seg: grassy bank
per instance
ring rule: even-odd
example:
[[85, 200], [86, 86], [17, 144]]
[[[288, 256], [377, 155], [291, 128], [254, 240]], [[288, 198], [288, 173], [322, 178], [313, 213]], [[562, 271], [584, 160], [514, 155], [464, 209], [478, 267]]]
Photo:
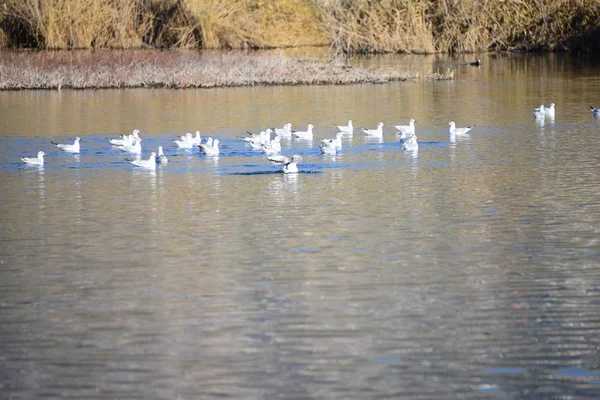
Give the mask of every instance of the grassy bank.
[[312, 0], [8, 0], [3, 0], [0, 10], [0, 45], [44, 49], [135, 48], [192, 47], [209, 49], [260, 48], [329, 44], [342, 52], [472, 52], [492, 50], [532, 49], [547, 50], [600, 48], [600, 2], [595, 0]]
[[[340, 60], [321, 61], [315, 60], [300, 60], [277, 55], [260, 55], [237, 52], [157, 51], [134, 51], [109, 50], [105, 51], [41, 52], [20, 51], [16, 52], [3, 52], [0, 58], [0, 90], [37, 89], [60, 89], [64, 88], [81, 89], [116, 88], [201, 88], [264, 85], [380, 83], [420, 78], [418, 74], [409, 70], [385, 69], [366, 69], [350, 67]], [[453, 71], [435, 73], [422, 77], [426, 79], [453, 79]]]

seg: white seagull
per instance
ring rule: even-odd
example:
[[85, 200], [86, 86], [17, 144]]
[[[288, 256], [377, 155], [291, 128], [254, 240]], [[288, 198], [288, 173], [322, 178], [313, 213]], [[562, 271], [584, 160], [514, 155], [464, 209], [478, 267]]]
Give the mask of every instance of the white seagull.
[[270, 141], [265, 144], [261, 144], [260, 149], [264, 154], [270, 155], [277, 154], [281, 152], [281, 136], [277, 136], [272, 140]]
[[414, 134], [415, 132], [415, 125], [414, 125], [416, 121], [414, 119], [410, 119], [409, 124], [407, 125], [395, 125], [394, 128], [395, 128], [399, 131], [398, 134], [405, 132], [406, 133], [410, 133]]
[[167, 164], [168, 162], [168, 158], [164, 155], [163, 148], [162, 146], [158, 146], [158, 153], [156, 156], [156, 163], [163, 164]]
[[403, 149], [403, 150], [410, 151], [418, 151], [418, 145], [417, 136], [414, 134], [407, 133], [403, 132], [400, 138], [400, 144]]
[[144, 160], [145, 159], [127, 160], [127, 161], [136, 166], [148, 169], [155, 170], [156, 168], [156, 153], [152, 152], [149, 158], [150, 159]]
[[219, 139], [213, 139], [211, 145], [202, 143], [198, 145], [198, 146], [202, 152], [206, 155], [211, 156], [217, 156], [220, 154], [219, 145], [220, 142]]
[[333, 144], [336, 148], [341, 149], [342, 147], [342, 138], [344, 134], [343, 132], [336, 132], [336, 137], [332, 139], [328, 139], [322, 138], [321, 139], [322, 142], [328, 145]]
[[312, 131], [314, 127], [312, 124], [309, 124], [306, 131], [292, 131], [293, 136], [298, 139], [311, 140], [313, 139], [313, 131]]
[[347, 134], [352, 135], [353, 133], [353, 129], [352, 120], [349, 120], [347, 125], [343, 125], [339, 126], [338, 125], [334, 125], [338, 130], [340, 132], [344, 134]]
[[370, 136], [374, 136], [381, 137], [383, 136], [383, 129], [382, 129], [384, 124], [381, 122], [377, 125], [379, 126], [375, 129], [367, 129], [363, 127], [361, 127], [362, 130], [366, 135]]
[[196, 144], [197, 143], [194, 143], [193, 135], [190, 133], [186, 133], [186, 135], [172, 141], [177, 145], [178, 148], [188, 149], [192, 149]]
[[284, 164], [282, 171], [284, 173], [298, 173], [297, 163], [302, 161], [302, 157], [298, 155], [294, 155], [289, 158], [285, 156], [277, 155], [279, 156], [273, 156], [265, 157], [267, 160], [275, 164]]
[[287, 123], [283, 125], [283, 128], [275, 128], [273, 129], [274, 133], [278, 136], [289, 138], [292, 136], [292, 125], [291, 123]]
[[553, 103], [551, 103], [549, 107], [545, 107], [544, 110], [545, 117], [547, 117], [551, 119], [554, 119], [555, 117], [555, 104]]
[[282, 168], [283, 173], [297, 173], [298, 171], [297, 163], [302, 161], [302, 157], [298, 155], [293, 155], [289, 161], [289, 162], [285, 163], [283, 170]]
[[534, 118], [537, 119], [544, 119], [546, 115], [544, 106], [543, 104], [534, 109]]
[[322, 141], [322, 142], [319, 146], [321, 153], [327, 155], [336, 155], [337, 152], [335, 144], [331, 141]]
[[139, 139], [139, 131], [138, 129], [134, 129], [130, 135], [120, 135], [120, 139], [109, 139], [109, 143], [110, 143], [117, 146], [130, 145], [133, 143], [134, 139]]
[[142, 150], [141, 145], [142, 138], [136, 138], [138, 139], [134, 139], [133, 143], [128, 145], [126, 145], [118, 146], [119, 149], [123, 151], [137, 154], [141, 154]]
[[472, 125], [467, 127], [457, 128], [456, 129], [455, 122], [454, 123], [453, 121], [449, 123], [450, 128], [449, 129], [449, 135], [464, 136], [469, 136], [468, 132], [474, 128], [476, 126]]
[[43, 166], [44, 164], [44, 157], [45, 153], [43, 151], [39, 151], [36, 158], [20, 157], [21, 161], [27, 164], [34, 165]]
[[77, 153], [81, 152], [80, 151], [80, 138], [76, 137], [73, 144], [61, 144], [51, 141], [51, 143], [66, 152]]
[[286, 164], [290, 162], [291, 161], [289, 157], [281, 155], [273, 155], [269, 156], [265, 156], [265, 159], [269, 161], [273, 164]]

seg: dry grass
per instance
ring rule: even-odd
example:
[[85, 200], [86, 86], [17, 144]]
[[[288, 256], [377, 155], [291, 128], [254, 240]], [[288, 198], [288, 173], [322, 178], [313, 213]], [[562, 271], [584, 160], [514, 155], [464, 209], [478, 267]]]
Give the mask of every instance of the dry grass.
[[[337, 59], [326, 61], [293, 59], [279, 55], [261, 55], [231, 52], [160, 51], [128, 51], [108, 50], [104, 51], [66, 52], [4, 52], [0, 60], [0, 90], [35, 89], [53, 89], [70, 88], [74, 89], [162, 87], [169, 88], [206, 88], [232, 86], [320, 84], [346, 84], [367, 82], [378, 83], [419, 78], [418, 74], [407, 70], [354, 68]], [[453, 79], [453, 72], [443, 74], [431, 74], [425, 77], [429, 79]]]
[[327, 35], [318, 22], [317, 10], [311, 0], [43, 0], [3, 0], [4, 7], [0, 9], [0, 27], [8, 36], [13, 46], [53, 49], [126, 48], [155, 47], [258, 48], [310, 45], [324, 45], [328, 43]]
[[43, 49], [140, 48], [190, 47], [212, 49], [262, 48], [329, 44], [340, 52], [404, 52], [423, 53], [446, 52], [473, 52], [502, 49], [507, 50], [518, 48], [551, 50], [600, 46], [600, 0], [42, 0], [3, 0], [0, 4], [0, 45]]
[[575, 47], [597, 46], [600, 35], [600, 3], [596, 0], [430, 0], [423, 1], [405, 0], [356, 0], [351, 2], [343, 0], [316, 0], [321, 9], [334, 45], [345, 52], [475, 52], [493, 50], [509, 50], [518, 48], [548, 50], [563, 50]]

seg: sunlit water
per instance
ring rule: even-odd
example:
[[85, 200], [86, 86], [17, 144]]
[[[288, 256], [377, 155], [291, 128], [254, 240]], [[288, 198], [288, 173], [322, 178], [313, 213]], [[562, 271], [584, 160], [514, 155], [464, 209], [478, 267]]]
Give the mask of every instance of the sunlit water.
[[[64, 398], [137, 399], [262, 398], [310, 399], [425, 398], [597, 398], [600, 394], [600, 120], [593, 119], [588, 106], [600, 104], [600, 63], [589, 58], [564, 55], [511, 55], [485, 58], [480, 68], [458, 64], [467, 60], [385, 57], [352, 61], [386, 66], [417, 62], [420, 69], [456, 68], [455, 81], [344, 86], [264, 87], [201, 90], [28, 91], [0, 93], [0, 397], [15, 399]], [[337, 156], [320, 156], [316, 141], [283, 140], [284, 154], [302, 154], [299, 174], [284, 175], [235, 137], [290, 121], [297, 130], [314, 123], [316, 136], [333, 137], [333, 124], [344, 124], [351, 118], [356, 127], [385, 123], [383, 141], [368, 140], [357, 130]], [[145, 158], [161, 144], [171, 162], [153, 172], [135, 168], [105, 139], [140, 128]], [[196, 130], [223, 140], [220, 157], [204, 157], [198, 150], [178, 150], [170, 140]], [[404, 124], [416, 118], [420, 149], [417, 155], [401, 151], [391, 125]], [[446, 133], [451, 119], [461, 126], [476, 124], [471, 136], [450, 144]], [[557, 103], [556, 120], [535, 123], [532, 107], [552, 102]], [[78, 134], [83, 150], [79, 156], [61, 153], [49, 140], [68, 143]], [[46, 151], [44, 168], [23, 166], [18, 157], [32, 155]]]

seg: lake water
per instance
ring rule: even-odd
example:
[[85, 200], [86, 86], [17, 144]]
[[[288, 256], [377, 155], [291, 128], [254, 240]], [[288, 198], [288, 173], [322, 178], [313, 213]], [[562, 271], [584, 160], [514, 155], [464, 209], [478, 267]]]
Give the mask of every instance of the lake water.
[[[458, 64], [470, 60], [433, 57], [377, 57], [352, 60], [357, 65], [395, 66], [415, 63], [418, 70], [456, 69], [455, 81], [400, 82], [382, 85], [263, 87], [198, 90], [132, 90], [0, 92], [0, 399], [206, 399], [213, 398], [284, 399], [459, 398], [599, 398], [600, 386], [600, 120], [592, 118], [589, 105], [600, 106], [600, 60], [581, 55], [486, 55], [480, 68]], [[383, 141], [367, 140], [357, 128], [337, 156], [320, 156], [316, 141], [283, 140], [283, 154], [302, 154], [299, 174], [284, 175], [235, 137], [290, 122], [299, 130], [312, 122], [317, 136], [333, 137], [334, 126], [350, 119], [356, 127], [385, 123]], [[140, 128], [145, 158], [163, 144], [170, 163], [152, 172], [136, 169], [105, 139]], [[171, 139], [194, 130], [222, 140], [221, 156], [209, 159], [196, 150], [177, 150]], [[420, 149], [417, 155], [401, 151], [392, 127], [416, 118]], [[448, 144], [448, 121], [475, 126], [470, 137]], [[556, 102], [555, 121], [534, 122], [533, 107]], [[83, 139], [79, 157], [60, 152], [50, 141], [66, 143], [78, 135]], [[44, 168], [21, 165], [19, 156], [34, 156], [41, 149], [47, 154]]]

